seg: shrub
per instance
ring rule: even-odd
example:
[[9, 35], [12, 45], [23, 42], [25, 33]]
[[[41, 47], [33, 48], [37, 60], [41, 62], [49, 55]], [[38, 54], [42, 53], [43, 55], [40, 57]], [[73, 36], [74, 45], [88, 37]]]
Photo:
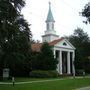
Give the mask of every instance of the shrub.
[[58, 75], [57, 71], [48, 71], [36, 70], [37, 71], [33, 71], [30, 73], [30, 77], [41, 78], [49, 78], [58, 77]]
[[2, 78], [4, 77], [0, 76], [0, 81], [4, 79]]
[[78, 76], [82, 76], [84, 71], [83, 69], [79, 69], [77, 70], [76, 71], [76, 75]]

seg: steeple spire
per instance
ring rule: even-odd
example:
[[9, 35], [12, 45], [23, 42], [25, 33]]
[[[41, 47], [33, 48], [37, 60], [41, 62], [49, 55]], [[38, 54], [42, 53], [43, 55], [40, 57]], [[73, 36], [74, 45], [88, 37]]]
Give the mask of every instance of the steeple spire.
[[53, 15], [51, 9], [51, 2], [49, 2], [49, 9], [47, 17], [46, 22], [55, 22], [54, 17], [53, 19]]
[[49, 8], [51, 8], [51, 2], [49, 0]]
[[42, 41], [45, 42], [50, 42], [58, 38], [60, 36], [56, 35], [56, 31], [54, 29], [54, 23], [55, 23], [51, 9], [51, 2], [49, 2], [49, 9], [46, 21], [46, 28], [45, 35], [42, 36]]
[[55, 22], [52, 14], [51, 7], [51, 2], [49, 2], [49, 9], [46, 21], [46, 33], [49, 34], [55, 34], [54, 27], [54, 22]]

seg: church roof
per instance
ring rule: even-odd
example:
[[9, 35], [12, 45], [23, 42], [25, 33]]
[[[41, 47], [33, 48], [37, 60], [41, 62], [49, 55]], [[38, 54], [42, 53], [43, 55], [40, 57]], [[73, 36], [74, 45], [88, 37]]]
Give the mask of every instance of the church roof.
[[55, 22], [55, 21], [53, 17], [53, 15], [51, 9], [51, 3], [49, 1], [49, 9], [47, 17], [46, 22]]
[[54, 40], [51, 42], [49, 42], [49, 45], [52, 46], [63, 40], [65, 38], [61, 38]]
[[36, 44], [32, 44], [31, 47], [32, 51], [35, 52], [40, 52], [40, 48], [42, 47], [42, 43], [34, 43]]
[[[31, 47], [32, 51], [36, 52], [40, 52], [41, 46], [42, 48], [42, 43], [34, 43], [36, 44], [32, 44]], [[57, 39], [51, 42], [48, 43], [50, 44], [48, 45], [53, 46], [64, 39], [65, 38], [59, 38], [61, 39]]]

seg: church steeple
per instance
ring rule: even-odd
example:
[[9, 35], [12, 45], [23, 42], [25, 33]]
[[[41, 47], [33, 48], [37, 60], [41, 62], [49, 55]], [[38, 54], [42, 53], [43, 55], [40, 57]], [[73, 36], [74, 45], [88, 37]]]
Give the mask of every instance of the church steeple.
[[55, 22], [55, 21], [52, 14], [51, 7], [51, 2], [49, 2], [49, 9], [47, 17], [46, 22]]
[[45, 35], [42, 36], [42, 41], [45, 42], [50, 42], [58, 38], [60, 36], [56, 35], [56, 31], [54, 29], [54, 25], [55, 21], [53, 17], [53, 15], [51, 9], [51, 2], [49, 2], [49, 8], [47, 17], [46, 22], [46, 28]]
[[55, 19], [54, 21], [53, 15], [51, 9], [51, 2], [49, 2], [49, 8], [47, 17], [46, 22], [46, 34], [55, 34], [54, 27]]

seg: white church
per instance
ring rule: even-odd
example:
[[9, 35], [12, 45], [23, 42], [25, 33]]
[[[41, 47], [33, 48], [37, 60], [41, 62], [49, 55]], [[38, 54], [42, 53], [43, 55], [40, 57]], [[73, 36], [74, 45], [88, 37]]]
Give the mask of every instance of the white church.
[[[53, 46], [52, 51], [53, 49], [54, 57], [57, 58], [58, 62], [57, 66], [57, 70], [60, 75], [66, 74], [69, 75], [75, 74], [74, 60], [75, 56], [75, 48], [67, 39], [63, 38], [59, 38], [58, 34], [57, 36], [55, 29], [54, 28], [55, 19], [54, 21], [53, 15], [51, 9], [51, 4], [49, 1], [49, 9], [46, 21], [46, 30], [44, 35], [42, 35], [42, 42], [48, 42], [50, 46]], [[39, 52], [42, 45], [42, 43], [35, 43], [37, 44], [32, 44], [32, 50], [38, 52]]]

